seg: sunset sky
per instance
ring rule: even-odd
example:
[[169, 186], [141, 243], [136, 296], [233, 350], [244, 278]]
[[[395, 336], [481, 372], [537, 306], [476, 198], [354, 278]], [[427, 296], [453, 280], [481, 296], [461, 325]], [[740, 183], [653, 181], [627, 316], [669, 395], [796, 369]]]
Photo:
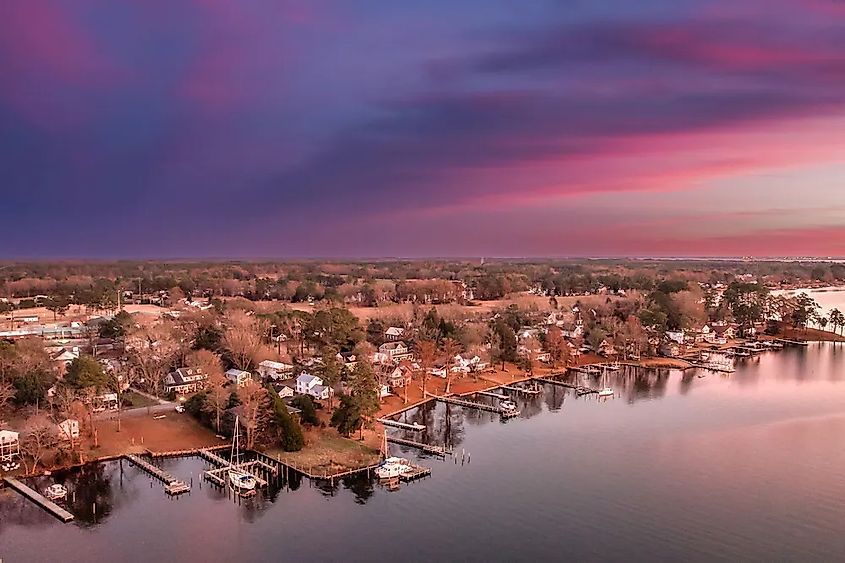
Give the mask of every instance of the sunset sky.
[[143, 0], [122, 2], [10, 0], [0, 3], [0, 257], [611, 256], [845, 255], [845, 3], [841, 0], [777, 0], [503, 1]]

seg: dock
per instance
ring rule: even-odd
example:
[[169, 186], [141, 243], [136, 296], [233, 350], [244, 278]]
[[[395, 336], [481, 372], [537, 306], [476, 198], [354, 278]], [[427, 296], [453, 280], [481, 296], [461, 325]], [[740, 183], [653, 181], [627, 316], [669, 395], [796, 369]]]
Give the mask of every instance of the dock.
[[536, 388], [529, 388], [516, 386], [504, 385], [501, 388], [505, 390], [528, 395], [537, 395], [541, 393], [541, 390]]
[[257, 473], [261, 472], [265, 475], [268, 473], [274, 476], [278, 476], [278, 462], [265, 455], [263, 457], [272, 463], [267, 463], [261, 459], [240, 463], [234, 464], [211, 451], [207, 449], [203, 449], [198, 451], [198, 455], [213, 465], [219, 466], [214, 469], [210, 469], [203, 472], [203, 477], [214, 484], [222, 487], [226, 487], [226, 480], [223, 474], [233, 469], [250, 472], [255, 478], [260, 487], [266, 487], [269, 482]]
[[206, 448], [196, 448], [180, 450], [175, 450], [159, 452], [154, 452], [147, 449], [147, 455], [153, 459], [162, 458], [185, 457], [196, 456], [200, 455], [200, 451], [205, 450], [213, 452], [217, 451], [230, 450], [230, 445], [221, 445], [219, 446], [214, 446]]
[[479, 391], [470, 394], [474, 394], [491, 397], [496, 399], [505, 400], [510, 399], [507, 395], [497, 393], [490, 391]]
[[448, 455], [452, 455], [452, 449], [444, 446], [439, 446], [427, 444], [403, 438], [389, 436], [386, 438], [387, 442], [414, 448], [419, 449], [426, 453], [443, 457]]
[[146, 472], [164, 483], [166, 493], [170, 495], [177, 495], [190, 491], [190, 486], [175, 477], [169, 473], [138, 456], [130, 454], [123, 456], [129, 461]]
[[412, 424], [392, 420], [385, 418], [381, 418], [376, 420], [386, 426], [389, 426], [407, 430], [422, 432], [426, 430], [426, 426], [416, 423], [410, 423]]
[[67, 523], [74, 520], [74, 515], [28, 486], [14, 478], [7, 476], [4, 480], [9, 486], [63, 522]]
[[413, 469], [405, 473], [400, 474], [399, 479], [402, 481], [408, 482], [416, 480], [431, 475], [431, 468], [418, 465], [412, 463], [408, 465]]
[[773, 338], [772, 341], [779, 342], [783, 344], [788, 344], [802, 346], [808, 346], [808, 342], [806, 341], [786, 339], [784, 338]]
[[535, 380], [544, 383], [561, 386], [575, 390], [577, 396], [598, 393], [600, 390], [585, 386], [568, 383], [557, 380], [540, 377], [536, 377]]
[[485, 411], [491, 412], [502, 415], [506, 417], [511, 416], [516, 416], [512, 413], [520, 414], [518, 411], [512, 411], [498, 406], [475, 402], [455, 397], [438, 396], [436, 400], [468, 408], [472, 408]]

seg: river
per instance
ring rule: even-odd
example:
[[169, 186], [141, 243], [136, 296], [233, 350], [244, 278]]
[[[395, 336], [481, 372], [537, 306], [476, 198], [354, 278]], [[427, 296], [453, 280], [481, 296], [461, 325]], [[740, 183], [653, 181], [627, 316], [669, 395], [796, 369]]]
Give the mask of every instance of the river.
[[510, 559], [631, 561], [636, 560], [788, 560], [799, 561], [840, 559], [845, 551], [845, 478], [845, 345], [810, 344], [739, 361], [736, 373], [725, 375], [670, 371], [625, 371], [593, 383], [611, 385], [617, 392], [615, 399], [577, 398], [564, 388], [546, 385], [542, 396], [518, 400], [523, 415], [502, 424], [496, 415], [438, 404], [410, 411], [405, 418], [427, 423], [429, 441], [452, 444], [458, 456], [442, 460], [401, 453], [433, 468], [433, 476], [391, 492], [364, 476], [320, 485], [298, 478], [258, 498], [234, 502], [225, 493], [198, 483], [204, 463], [194, 458], [163, 461], [169, 471], [195, 484], [190, 495], [170, 500], [159, 485], [126, 462], [109, 462], [55, 476], [76, 493], [69, 506], [78, 520], [64, 525], [10, 490], [0, 491], [0, 557], [4, 561], [147, 561], [179, 559], [193, 561], [339, 560], [354, 561], [495, 560]]

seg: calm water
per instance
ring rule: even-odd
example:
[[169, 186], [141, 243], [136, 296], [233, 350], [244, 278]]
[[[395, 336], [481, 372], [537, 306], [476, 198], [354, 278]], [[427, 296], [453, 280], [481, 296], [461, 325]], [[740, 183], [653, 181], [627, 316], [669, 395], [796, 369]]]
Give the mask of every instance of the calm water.
[[776, 295], [783, 295], [788, 297], [792, 297], [802, 293], [806, 293], [816, 301], [820, 306], [819, 314], [828, 315], [832, 309], [837, 308], [841, 311], [845, 312], [845, 287], [834, 286], [825, 288], [815, 289], [780, 291], [773, 292]]
[[168, 500], [161, 487], [129, 464], [109, 463], [59, 477], [77, 492], [72, 508], [80, 520], [63, 525], [9, 490], [0, 492], [0, 557], [3, 561], [182, 560], [192, 561], [331, 560], [499, 560], [503, 559], [580, 560], [833, 560], [845, 555], [845, 346], [828, 344], [768, 353], [745, 362], [730, 376], [646, 372], [618, 374], [608, 381], [621, 395], [610, 401], [575, 397], [560, 387], [546, 387], [545, 395], [522, 402], [523, 416], [503, 424], [492, 415], [441, 405], [408, 413], [407, 419], [427, 422], [431, 441], [447, 441], [470, 454], [471, 463], [418, 458], [433, 468], [433, 477], [390, 492], [365, 478], [348, 479], [332, 487], [298, 480], [262, 498], [236, 504], [224, 494], [197, 482], [204, 464], [195, 458], [166, 461], [168, 470], [196, 484], [190, 496]]

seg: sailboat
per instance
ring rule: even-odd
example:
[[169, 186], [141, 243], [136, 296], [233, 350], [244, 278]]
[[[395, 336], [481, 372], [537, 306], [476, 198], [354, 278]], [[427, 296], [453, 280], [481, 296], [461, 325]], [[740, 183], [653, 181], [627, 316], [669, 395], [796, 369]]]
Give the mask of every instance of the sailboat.
[[236, 416], [233, 438], [231, 455], [230, 460], [232, 464], [228, 473], [229, 480], [232, 487], [237, 491], [244, 493], [252, 491], [256, 488], [257, 482], [253, 475], [237, 467], [240, 458], [239, 443], [239, 418]]

